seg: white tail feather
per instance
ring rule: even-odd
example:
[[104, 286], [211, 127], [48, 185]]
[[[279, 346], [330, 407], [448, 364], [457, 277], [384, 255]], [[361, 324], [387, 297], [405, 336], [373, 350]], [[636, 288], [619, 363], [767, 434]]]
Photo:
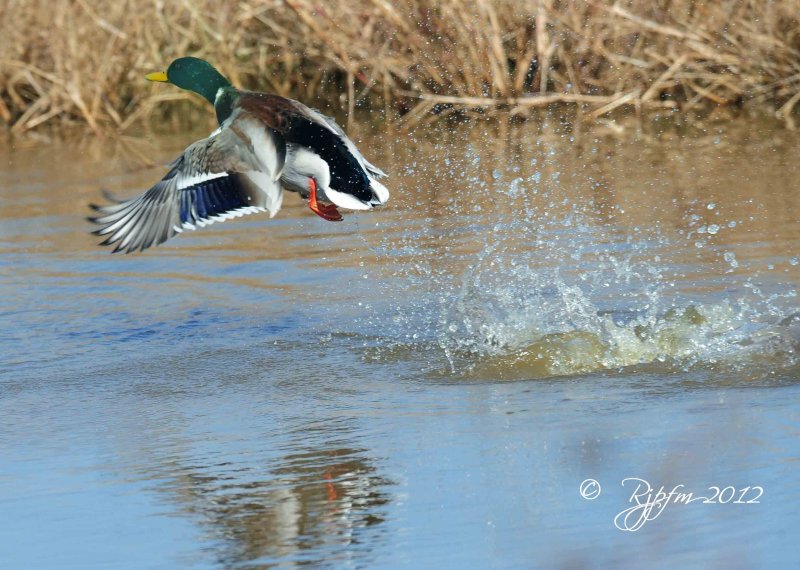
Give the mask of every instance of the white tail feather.
[[370, 187], [372, 191], [374, 196], [370, 203], [377, 205], [381, 205], [385, 204], [388, 200], [390, 195], [389, 190], [381, 183], [374, 179], [370, 179]]
[[327, 198], [337, 206], [353, 210], [367, 210], [371, 208], [370, 204], [362, 201], [352, 195], [334, 190], [330, 188], [325, 188], [324, 191]]

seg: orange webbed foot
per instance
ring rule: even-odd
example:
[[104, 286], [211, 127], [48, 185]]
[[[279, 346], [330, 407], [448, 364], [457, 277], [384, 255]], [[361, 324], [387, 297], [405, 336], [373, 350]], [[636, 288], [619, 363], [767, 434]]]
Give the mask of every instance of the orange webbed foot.
[[343, 219], [335, 205], [324, 205], [319, 203], [317, 199], [317, 187], [316, 182], [313, 178], [309, 178], [310, 195], [308, 205], [312, 211], [322, 218], [328, 221], [340, 221]]

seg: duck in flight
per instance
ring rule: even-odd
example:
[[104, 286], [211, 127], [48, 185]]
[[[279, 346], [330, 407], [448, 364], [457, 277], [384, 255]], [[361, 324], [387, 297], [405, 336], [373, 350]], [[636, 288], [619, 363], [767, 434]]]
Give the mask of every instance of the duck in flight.
[[166, 82], [200, 95], [212, 103], [220, 126], [208, 137], [192, 144], [170, 165], [170, 169], [161, 180], [139, 197], [105, 206], [91, 206], [98, 214], [89, 219], [102, 227], [93, 233], [106, 237], [102, 245], [114, 246], [113, 253], [140, 251], [161, 243], [186, 229], [192, 229], [246, 214], [267, 211], [272, 218], [281, 207], [284, 189], [299, 193], [318, 216], [330, 222], [343, 219], [337, 208], [365, 210], [387, 203], [390, 191], [379, 181], [386, 173], [368, 162], [333, 119], [297, 101], [272, 94], [239, 90], [206, 61], [191, 57], [174, 60], [165, 72], [152, 73], [146, 76], [149, 81]]

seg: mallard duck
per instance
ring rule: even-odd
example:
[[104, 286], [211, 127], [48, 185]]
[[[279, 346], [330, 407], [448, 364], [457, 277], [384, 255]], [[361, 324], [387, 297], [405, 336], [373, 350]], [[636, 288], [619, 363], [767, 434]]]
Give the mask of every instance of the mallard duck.
[[102, 226], [95, 234], [108, 237], [101, 245], [115, 245], [114, 252], [140, 251], [163, 242], [186, 229], [192, 229], [246, 214], [267, 211], [272, 218], [281, 207], [284, 189], [300, 193], [314, 213], [329, 222], [343, 219], [337, 207], [355, 210], [367, 210], [386, 203], [390, 192], [378, 181], [387, 174], [368, 162], [333, 119], [297, 101], [272, 94], [239, 90], [206, 61], [190, 56], [174, 60], [166, 71], [147, 74], [147, 80], [168, 83], [200, 95], [213, 104], [220, 127], [206, 138], [193, 143], [173, 162], [163, 178], [139, 197], [105, 206], [91, 206], [99, 215], [89, 219]]

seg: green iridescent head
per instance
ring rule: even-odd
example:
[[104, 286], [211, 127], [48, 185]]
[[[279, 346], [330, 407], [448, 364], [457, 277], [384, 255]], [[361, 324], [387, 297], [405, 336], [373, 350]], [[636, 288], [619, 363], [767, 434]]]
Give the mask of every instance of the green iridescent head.
[[151, 81], [170, 83], [180, 88], [199, 94], [213, 104], [219, 89], [231, 86], [230, 82], [223, 76], [209, 63], [201, 59], [193, 57], [183, 57], [173, 61], [165, 72], [157, 72], [148, 74], [145, 78]]

